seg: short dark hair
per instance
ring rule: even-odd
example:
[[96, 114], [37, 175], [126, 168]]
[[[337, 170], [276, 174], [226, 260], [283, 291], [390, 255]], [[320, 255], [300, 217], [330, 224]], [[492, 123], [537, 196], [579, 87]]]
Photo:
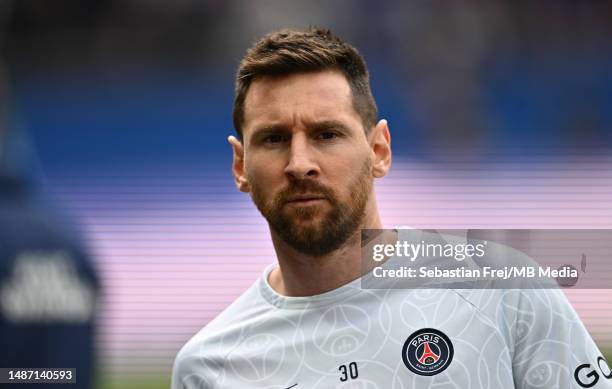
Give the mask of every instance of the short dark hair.
[[346, 77], [351, 89], [353, 107], [360, 116], [366, 133], [376, 124], [377, 114], [377, 107], [371, 92], [368, 72], [364, 59], [355, 48], [338, 37], [332, 34], [330, 30], [312, 27], [307, 30], [299, 30], [285, 29], [267, 34], [253, 45], [242, 60], [236, 75], [233, 111], [233, 124], [241, 140], [242, 138], [242, 127], [244, 119], [244, 107], [246, 95], [251, 84], [256, 79], [264, 76], [287, 75], [303, 72], [327, 70], [338, 70]]

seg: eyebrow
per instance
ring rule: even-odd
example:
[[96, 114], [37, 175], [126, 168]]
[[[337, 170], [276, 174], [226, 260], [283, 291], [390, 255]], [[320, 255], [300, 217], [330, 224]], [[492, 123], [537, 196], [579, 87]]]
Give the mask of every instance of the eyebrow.
[[254, 129], [253, 133], [253, 137], [259, 136], [262, 134], [274, 133], [283, 132], [287, 132], [291, 131], [284, 125], [280, 124], [275, 124], [277, 125], [265, 125], [261, 127], [257, 128]]
[[339, 121], [335, 120], [323, 120], [325, 121], [321, 121], [313, 123], [312, 124], [309, 128], [312, 128], [313, 131], [319, 131], [329, 129], [337, 129], [345, 131], [348, 131], [349, 129], [345, 124]]

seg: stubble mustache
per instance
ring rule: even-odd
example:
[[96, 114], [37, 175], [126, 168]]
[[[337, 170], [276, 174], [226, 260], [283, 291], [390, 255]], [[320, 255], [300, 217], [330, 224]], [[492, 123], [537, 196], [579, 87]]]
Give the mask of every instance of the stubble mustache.
[[291, 180], [288, 185], [278, 193], [275, 195], [270, 208], [279, 210], [286, 204], [288, 203], [297, 196], [302, 196], [306, 195], [318, 198], [323, 198], [329, 202], [333, 206], [337, 204], [337, 197], [332, 189], [312, 179], [308, 179], [304, 180]]

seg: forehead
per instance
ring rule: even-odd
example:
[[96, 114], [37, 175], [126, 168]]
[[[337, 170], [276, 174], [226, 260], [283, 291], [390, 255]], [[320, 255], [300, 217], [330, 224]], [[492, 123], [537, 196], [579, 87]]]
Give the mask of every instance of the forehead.
[[300, 122], [327, 120], [338, 120], [343, 121], [350, 125], [360, 123], [360, 118], [353, 108], [351, 88], [344, 75], [338, 71], [326, 71], [302, 73], [280, 76], [268, 76], [257, 79], [251, 84], [245, 100], [244, 123], [243, 127], [245, 131], [250, 129], [273, 124], [296, 125]]

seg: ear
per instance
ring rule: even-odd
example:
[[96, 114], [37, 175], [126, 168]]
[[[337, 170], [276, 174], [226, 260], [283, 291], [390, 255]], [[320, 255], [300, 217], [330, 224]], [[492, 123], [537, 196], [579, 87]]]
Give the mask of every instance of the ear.
[[233, 136], [229, 136], [228, 141], [232, 148], [233, 153], [232, 170], [236, 185], [239, 190], [246, 193], [250, 192], [250, 186], [246, 177], [245, 171], [244, 160], [244, 146], [238, 139]]
[[381, 178], [386, 175], [391, 165], [391, 161], [392, 157], [390, 132], [388, 126], [387, 120], [383, 119], [382, 118], [372, 130], [369, 137], [370, 145], [372, 149], [373, 156], [372, 173], [375, 178]]

